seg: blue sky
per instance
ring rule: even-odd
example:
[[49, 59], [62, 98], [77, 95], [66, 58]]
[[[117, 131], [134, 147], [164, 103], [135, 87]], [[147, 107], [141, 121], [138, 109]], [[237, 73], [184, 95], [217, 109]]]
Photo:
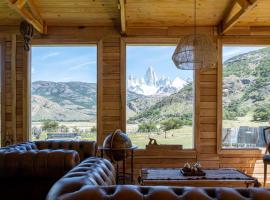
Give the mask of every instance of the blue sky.
[[149, 66], [152, 66], [158, 77], [162, 77], [163, 76], [168, 77], [173, 80], [175, 77], [179, 77], [185, 80], [193, 78], [193, 71], [185, 70], [180, 70], [176, 68], [172, 60], [172, 55], [175, 49], [175, 46], [127, 46], [126, 54], [127, 70], [127, 76], [131, 74], [137, 77], [144, 77], [146, 71]]
[[65, 82], [71, 81], [92, 82], [96, 82], [97, 76], [97, 50], [96, 46], [33, 46], [32, 49], [32, 61], [31, 65], [32, 69], [32, 81], [44, 80], [48, 81]]
[[[48, 81], [65, 82], [71, 81], [92, 82], [96, 82], [97, 76], [97, 50], [96, 46], [34, 46], [32, 49], [32, 81], [44, 80]], [[187, 70], [180, 70], [175, 67], [171, 58], [176, 46], [127, 46], [126, 58], [127, 64], [127, 75], [132, 74], [138, 77], [144, 77], [146, 69], [150, 66], [152, 66], [158, 77], [164, 76], [173, 79], [177, 76], [185, 80], [189, 79], [191, 80], [193, 76], [193, 71]], [[264, 47], [238, 46], [224, 46], [223, 51], [223, 61], [240, 54], [259, 49]]]

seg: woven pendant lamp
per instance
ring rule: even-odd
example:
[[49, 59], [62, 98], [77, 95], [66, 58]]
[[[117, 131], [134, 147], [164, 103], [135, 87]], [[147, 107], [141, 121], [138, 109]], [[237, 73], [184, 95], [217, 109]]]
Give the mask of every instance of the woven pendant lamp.
[[209, 36], [202, 34], [197, 34], [196, 25], [196, 0], [194, 0], [194, 32], [193, 34], [184, 36], [179, 42], [173, 54], [172, 59], [174, 63], [178, 69], [189, 70], [198, 70], [212, 68], [216, 65], [217, 59], [217, 51], [215, 46], [212, 40]]

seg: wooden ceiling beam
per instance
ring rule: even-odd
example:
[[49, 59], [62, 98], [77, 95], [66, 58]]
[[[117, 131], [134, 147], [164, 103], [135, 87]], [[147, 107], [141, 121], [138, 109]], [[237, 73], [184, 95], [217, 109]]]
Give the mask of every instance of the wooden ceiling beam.
[[[33, 0], [6, 0], [6, 1], [11, 9], [15, 10], [21, 17], [29, 23], [32, 24], [35, 29], [39, 32], [43, 34], [46, 34], [47, 32], [47, 28], [46, 24], [42, 19], [36, 6], [36, 5]], [[27, 3], [29, 7], [29, 9], [27, 9], [26, 4]]]
[[219, 34], [222, 35], [226, 33], [228, 31], [245, 15], [256, 6], [257, 0], [234, 0], [234, 1], [228, 10], [228, 12], [226, 12], [222, 20], [219, 25]]
[[125, 4], [125, 0], [119, 0], [120, 10], [121, 26], [121, 30], [122, 34], [126, 34], [126, 15]]

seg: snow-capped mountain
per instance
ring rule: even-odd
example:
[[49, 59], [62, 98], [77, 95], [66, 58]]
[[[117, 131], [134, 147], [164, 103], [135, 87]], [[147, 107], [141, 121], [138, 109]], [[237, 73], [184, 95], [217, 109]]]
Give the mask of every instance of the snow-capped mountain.
[[145, 96], [154, 95], [162, 95], [166, 96], [176, 92], [180, 90], [186, 83], [186, 81], [181, 79], [177, 77], [173, 80], [172, 80], [167, 77], [162, 77], [158, 78], [155, 72], [151, 66], [147, 69], [147, 70], [143, 78], [134, 77], [133, 75], [129, 75], [127, 82], [127, 90], [138, 94], [147, 95]]

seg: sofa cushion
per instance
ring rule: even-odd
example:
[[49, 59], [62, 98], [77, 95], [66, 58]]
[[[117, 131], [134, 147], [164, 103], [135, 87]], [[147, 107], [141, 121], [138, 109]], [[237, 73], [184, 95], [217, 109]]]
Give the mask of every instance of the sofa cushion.
[[120, 200], [215, 200], [242, 200], [246, 199], [253, 200], [266, 200], [270, 199], [270, 191], [265, 189], [257, 188], [205, 188], [183, 187], [152, 186], [139, 186], [129, 185], [105, 186], [98, 186], [84, 185], [83, 187], [79, 187], [75, 190], [76, 189], [67, 188], [63, 193], [56, 196], [51, 196], [50, 193], [47, 197], [47, 200], [54, 200], [58, 199], [65, 200], [88, 200], [92, 199], [99, 200], [115, 199]]
[[41, 150], [19, 151], [9, 151], [0, 153], [0, 178], [15, 178], [17, 179], [21, 177], [30, 178], [40, 178], [51, 179], [55, 180], [62, 177], [64, 174], [74, 167], [80, 162], [78, 153], [73, 150], [50, 150]]
[[89, 157], [97, 155], [96, 154], [96, 142], [94, 141], [69, 141], [55, 140], [51, 140], [49, 141], [36, 141], [35, 143], [38, 149], [42, 150], [43, 149], [55, 149], [53, 150], [59, 149], [74, 150], [78, 152], [80, 157], [80, 159], [81, 161]]

